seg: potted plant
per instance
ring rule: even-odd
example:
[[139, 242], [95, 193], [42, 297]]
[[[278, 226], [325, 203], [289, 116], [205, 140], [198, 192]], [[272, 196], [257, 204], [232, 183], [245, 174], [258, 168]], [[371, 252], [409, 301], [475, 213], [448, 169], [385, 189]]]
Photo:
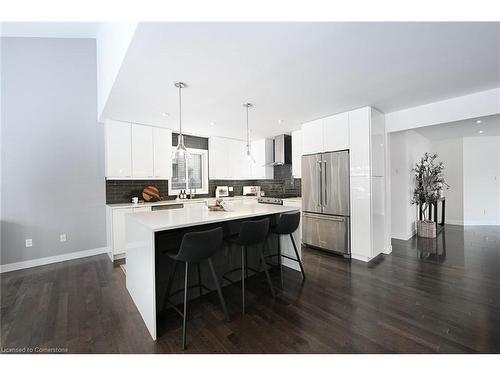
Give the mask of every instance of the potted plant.
[[414, 173], [416, 185], [414, 189], [411, 204], [417, 204], [421, 205], [423, 214], [423, 220], [417, 220], [417, 235], [421, 237], [436, 238], [436, 224], [429, 216], [427, 220], [427, 212], [432, 204], [434, 204], [441, 196], [443, 188], [449, 189], [449, 185], [445, 181], [443, 172], [444, 168], [443, 162], [436, 162], [437, 154], [431, 154], [426, 152], [419, 162], [415, 166], [411, 171]]

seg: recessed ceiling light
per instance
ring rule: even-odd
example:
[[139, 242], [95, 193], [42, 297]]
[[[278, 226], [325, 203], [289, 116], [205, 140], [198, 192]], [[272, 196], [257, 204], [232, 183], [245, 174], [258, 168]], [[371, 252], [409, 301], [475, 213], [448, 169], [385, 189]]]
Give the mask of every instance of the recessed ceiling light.
[[479, 134], [483, 134], [485, 132], [483, 130], [479, 130], [478, 132]]
[[285, 120], [279, 119], [278, 122], [280, 124], [282, 124], [284, 121]]
[[210, 122], [211, 127], [212, 126], [216, 125], [216, 122], [212, 121], [213, 122]]
[[476, 120], [476, 124], [481, 124], [482, 122], [482, 120]]
[[162, 116], [166, 117], [169, 116], [169, 113], [165, 112], [162, 112]]

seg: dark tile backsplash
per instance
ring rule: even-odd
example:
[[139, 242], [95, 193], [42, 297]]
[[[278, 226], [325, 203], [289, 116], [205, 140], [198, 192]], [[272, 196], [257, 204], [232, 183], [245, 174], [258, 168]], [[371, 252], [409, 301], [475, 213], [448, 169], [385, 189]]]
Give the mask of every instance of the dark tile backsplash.
[[266, 196], [278, 197], [280, 198], [301, 196], [301, 179], [297, 179], [292, 177], [291, 165], [282, 165], [278, 166], [274, 166], [274, 179], [260, 180], [209, 180], [209, 190], [210, 196], [215, 196], [215, 192], [216, 186], [233, 186], [234, 195], [243, 195], [243, 186], [251, 185], [254, 186], [260, 186], [262, 191], [264, 191]]
[[[301, 180], [292, 177], [291, 169], [291, 165], [283, 165], [279, 166], [274, 166], [274, 179], [260, 180], [209, 180], [209, 192], [208, 196], [214, 197], [216, 186], [233, 186], [234, 191], [234, 195], [243, 195], [243, 186], [260, 186], [262, 191], [264, 191], [266, 196], [279, 197], [283, 198], [301, 196]], [[155, 186], [160, 190], [160, 194], [167, 199], [174, 199], [175, 196], [168, 197], [168, 180], [106, 180], [106, 203], [109, 204], [130, 202], [132, 197], [138, 196], [142, 201], [142, 190], [147, 186], [151, 185]], [[208, 195], [197, 195], [200, 197], [204, 197]]]
[[[208, 150], [208, 138], [188, 135], [184, 135], [184, 143], [187, 148], [192, 148], [199, 149]], [[178, 133], [172, 133], [172, 146], [175, 146], [174, 147], [178, 145]]]
[[132, 197], [138, 197], [142, 201], [142, 190], [147, 186], [155, 186], [159, 189], [161, 196], [167, 198], [168, 194], [168, 180], [106, 180], [106, 203], [109, 204], [131, 202]]

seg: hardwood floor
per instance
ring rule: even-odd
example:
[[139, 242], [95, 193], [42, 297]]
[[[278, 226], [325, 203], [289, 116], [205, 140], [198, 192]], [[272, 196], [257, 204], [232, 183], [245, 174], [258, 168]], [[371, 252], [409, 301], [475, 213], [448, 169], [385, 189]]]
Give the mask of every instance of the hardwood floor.
[[[500, 227], [468, 227], [448, 226], [437, 241], [393, 240], [393, 254], [381, 257], [368, 264], [348, 260], [309, 249], [303, 249], [307, 280], [302, 286], [298, 272], [288, 270], [285, 275], [285, 290], [273, 301], [262, 276], [252, 277], [248, 283], [247, 315], [240, 316], [240, 291], [237, 285], [223, 288], [232, 321], [225, 324], [215, 292], [190, 303], [188, 327], [188, 353], [496, 353], [500, 353]], [[1, 274], [1, 350], [17, 347], [61, 348], [71, 353], [180, 353], [181, 319], [173, 313], [167, 313], [160, 326], [160, 336], [157, 342], [152, 341], [143, 322], [125, 288], [125, 276], [120, 268], [111, 264], [106, 255]]]

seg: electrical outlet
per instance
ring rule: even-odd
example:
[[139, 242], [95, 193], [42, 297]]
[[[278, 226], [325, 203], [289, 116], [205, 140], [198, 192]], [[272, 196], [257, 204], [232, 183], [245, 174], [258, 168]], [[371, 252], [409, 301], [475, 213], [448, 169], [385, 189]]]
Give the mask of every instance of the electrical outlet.
[[66, 234], [60, 234], [60, 242], [66, 242]]
[[33, 244], [32, 239], [26, 239], [25, 242], [25, 247], [32, 247]]

